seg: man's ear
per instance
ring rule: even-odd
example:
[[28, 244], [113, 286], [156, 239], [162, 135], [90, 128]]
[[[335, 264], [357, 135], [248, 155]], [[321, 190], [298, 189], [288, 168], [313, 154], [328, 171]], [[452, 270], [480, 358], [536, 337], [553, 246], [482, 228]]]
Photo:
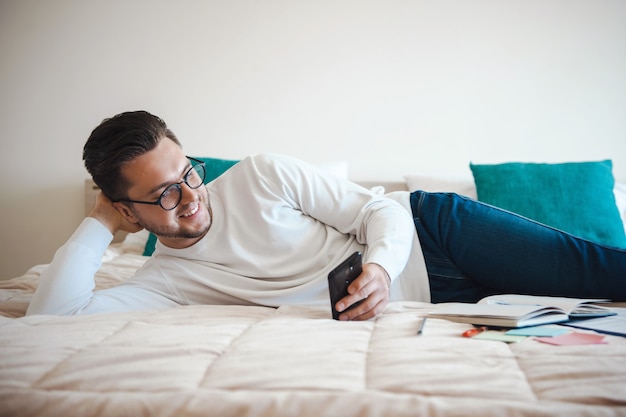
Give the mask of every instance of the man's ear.
[[137, 218], [127, 205], [122, 202], [114, 202], [113, 205], [120, 213], [124, 218], [127, 221], [131, 223], [138, 223], [138, 219]]

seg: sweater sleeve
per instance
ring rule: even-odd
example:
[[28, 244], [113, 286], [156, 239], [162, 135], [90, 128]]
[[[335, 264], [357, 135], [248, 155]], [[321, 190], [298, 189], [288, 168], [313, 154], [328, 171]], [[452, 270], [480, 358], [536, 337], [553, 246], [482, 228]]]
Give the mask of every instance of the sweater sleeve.
[[89, 303], [93, 294], [95, 274], [101, 264], [101, 259], [108, 244], [112, 241], [113, 235], [99, 222], [95, 219], [87, 217], [79, 226], [67, 242], [57, 250], [51, 263], [41, 275], [37, 289], [27, 311], [27, 315], [38, 314], [57, 314], [61, 315], [74, 314]]
[[317, 168], [296, 159], [280, 155], [261, 155], [254, 158], [260, 176], [266, 180], [267, 187], [271, 188], [304, 214], [332, 227], [343, 233], [354, 235], [359, 243], [366, 245], [363, 262], [379, 264], [386, 270], [392, 280], [398, 277], [407, 264], [411, 251], [415, 230], [410, 213], [397, 202], [348, 181], [320, 172]]
[[101, 259], [113, 236], [107, 228], [94, 218], [86, 217], [67, 242], [58, 249], [51, 263], [41, 275], [37, 289], [27, 311], [27, 315], [42, 314], [69, 315], [131, 310], [171, 308], [177, 304], [163, 296], [146, 288], [127, 282], [112, 288], [96, 291], [94, 278], [101, 265]]

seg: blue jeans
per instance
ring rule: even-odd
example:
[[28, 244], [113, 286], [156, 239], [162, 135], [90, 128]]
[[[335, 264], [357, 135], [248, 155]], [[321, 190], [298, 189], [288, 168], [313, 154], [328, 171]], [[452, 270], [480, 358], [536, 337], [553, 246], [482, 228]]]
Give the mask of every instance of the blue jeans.
[[588, 298], [607, 298], [617, 301], [626, 301], [626, 250], [608, 247], [585, 240], [504, 210], [451, 193], [431, 193], [416, 191], [411, 194], [411, 204], [415, 225], [423, 252], [429, 278], [432, 301], [436, 303], [450, 301], [475, 302], [484, 296], [500, 293], [510, 293]]

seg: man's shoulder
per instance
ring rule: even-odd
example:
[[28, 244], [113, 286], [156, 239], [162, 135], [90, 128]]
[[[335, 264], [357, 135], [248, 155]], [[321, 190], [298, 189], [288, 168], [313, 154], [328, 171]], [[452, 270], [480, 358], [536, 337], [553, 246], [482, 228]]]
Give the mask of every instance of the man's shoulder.
[[297, 164], [304, 163], [304, 161], [290, 155], [272, 152], [264, 152], [260, 153], [254, 154], [243, 159], [242, 162], [248, 159], [252, 162], [257, 163], [262, 163], [272, 165], [277, 163], [282, 164], [293, 164], [293, 163]]
[[283, 173], [288, 173], [289, 175], [293, 175], [294, 171], [300, 170], [304, 167], [309, 167], [311, 165], [300, 159], [284, 154], [268, 152], [264, 152], [247, 156], [238, 163], [237, 170], [233, 170], [233, 174], [238, 171], [251, 170], [260, 175], [273, 175]]

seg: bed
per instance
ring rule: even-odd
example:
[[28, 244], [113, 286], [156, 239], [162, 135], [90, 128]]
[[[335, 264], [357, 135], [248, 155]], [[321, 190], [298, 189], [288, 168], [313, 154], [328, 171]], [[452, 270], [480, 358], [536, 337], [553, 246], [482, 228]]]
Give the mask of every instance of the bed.
[[[344, 416], [538, 416], [557, 415], [580, 416], [626, 416], [626, 338], [605, 334], [602, 345], [552, 346], [529, 337], [517, 343], [473, 339], [460, 336], [472, 326], [429, 317], [421, 335], [416, 334], [423, 318], [440, 306], [421, 302], [391, 303], [381, 316], [366, 322], [338, 322], [331, 319], [330, 307], [284, 306], [277, 308], [238, 306], [185, 306], [169, 310], [62, 317], [43, 315], [23, 316], [44, 265], [35, 266], [19, 277], [0, 282], [0, 416]], [[103, 289], [130, 277], [147, 259], [143, 254], [147, 236], [144, 232], [119, 238], [108, 247], [95, 283]], [[365, 186], [382, 185], [390, 189], [413, 188], [415, 177], [402, 183], [363, 182]], [[429, 185], [423, 176], [422, 187], [449, 188], [450, 180]]]

